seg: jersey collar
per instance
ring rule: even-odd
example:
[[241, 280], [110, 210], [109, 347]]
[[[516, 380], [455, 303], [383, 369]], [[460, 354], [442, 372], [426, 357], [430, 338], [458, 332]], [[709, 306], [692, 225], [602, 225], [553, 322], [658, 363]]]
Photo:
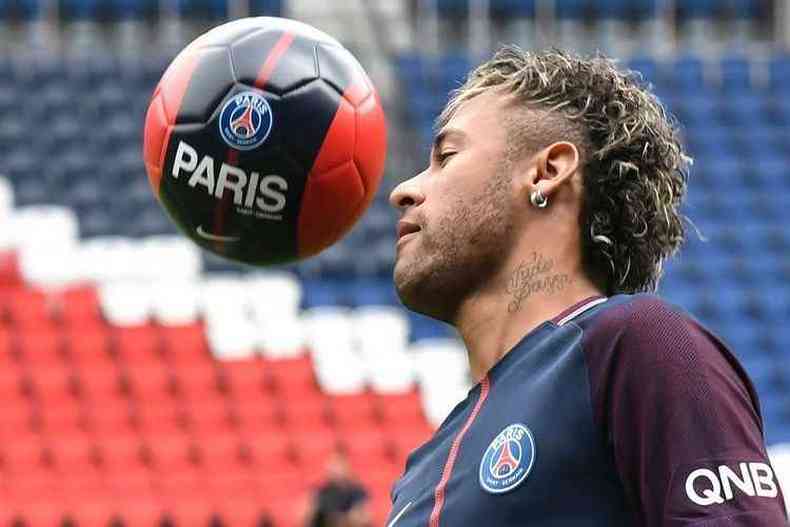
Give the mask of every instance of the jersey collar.
[[563, 311], [550, 321], [557, 326], [561, 326], [565, 324], [588, 310], [606, 301], [608, 298], [601, 295], [594, 295], [574, 304]]

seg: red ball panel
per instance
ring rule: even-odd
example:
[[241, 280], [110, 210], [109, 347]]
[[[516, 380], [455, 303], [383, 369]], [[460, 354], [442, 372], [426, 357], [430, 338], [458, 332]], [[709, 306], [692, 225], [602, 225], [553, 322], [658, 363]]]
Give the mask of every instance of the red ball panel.
[[319, 174], [311, 174], [308, 178], [303, 197], [298, 225], [298, 254], [300, 258], [314, 255], [330, 245], [348, 231], [360, 213], [361, 206], [364, 201], [366, 190], [354, 163], [349, 162], [329, 171]]
[[354, 158], [358, 170], [363, 180], [363, 184], [366, 188], [365, 207], [371, 202], [380, 183], [383, 174], [386, 156], [387, 145], [386, 122], [385, 116], [377, 93], [374, 90], [373, 95], [360, 104], [356, 111], [357, 125], [356, 124], [357, 136]]
[[174, 61], [167, 70], [155, 91], [148, 109], [145, 122], [143, 151], [149, 182], [156, 196], [158, 197], [164, 159], [172, 130], [172, 124], [174, 123], [191, 77], [198, 63], [197, 54], [183, 52]]

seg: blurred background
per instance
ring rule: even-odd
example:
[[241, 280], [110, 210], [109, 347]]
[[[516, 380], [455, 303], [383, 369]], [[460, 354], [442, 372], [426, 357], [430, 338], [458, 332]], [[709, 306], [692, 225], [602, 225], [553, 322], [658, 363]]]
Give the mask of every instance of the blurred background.
[[[761, 399], [766, 435], [777, 472], [790, 475], [790, 178], [790, 6], [787, 1], [745, 0], [0, 0], [0, 405], [0, 526], [304, 525], [322, 482], [353, 479], [366, 490], [351, 501], [364, 505], [373, 525], [382, 525], [389, 508], [389, 487], [402, 471], [407, 454], [424, 440], [471, 386], [463, 347], [449, 327], [403, 310], [391, 282], [396, 217], [385, 200], [392, 187], [426, 165], [433, 119], [469, 69], [501, 42], [515, 42], [526, 48], [554, 46], [585, 52], [603, 51], [641, 73], [679, 120], [694, 163], [685, 212], [692, 221], [687, 247], [669, 264], [659, 292], [692, 312], [728, 342], [753, 379]], [[308, 262], [264, 273], [207, 256], [180, 237], [150, 193], [141, 154], [142, 121], [153, 88], [171, 59], [189, 41], [213, 25], [248, 15], [288, 16], [312, 24], [338, 38], [362, 61], [381, 93], [390, 122], [390, 148], [384, 183], [370, 211], [342, 242]]]

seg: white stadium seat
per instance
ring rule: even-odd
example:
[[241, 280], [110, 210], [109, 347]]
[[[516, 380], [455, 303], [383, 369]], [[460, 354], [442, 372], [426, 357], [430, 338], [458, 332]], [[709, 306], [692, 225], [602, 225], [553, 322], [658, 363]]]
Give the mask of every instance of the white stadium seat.
[[257, 333], [254, 324], [247, 318], [232, 319], [227, 318], [223, 319], [206, 319], [206, 334], [211, 351], [216, 358], [222, 360], [232, 360], [248, 358], [257, 354]]
[[99, 300], [104, 315], [108, 322], [114, 325], [126, 327], [132, 327], [142, 325], [149, 322], [152, 314], [151, 309], [151, 298], [155, 292], [147, 284], [137, 281], [125, 281], [119, 280], [100, 284], [98, 288]]
[[383, 394], [403, 394], [413, 390], [416, 379], [414, 363], [412, 356], [404, 352], [398, 353], [385, 353], [378, 357], [371, 355], [365, 357], [366, 370], [370, 385], [375, 392]]
[[9, 226], [13, 246], [17, 248], [34, 245], [46, 245], [50, 246], [69, 245], [74, 246], [78, 240], [78, 221], [76, 215], [70, 208], [52, 205], [37, 205], [18, 208], [12, 216], [12, 220]]
[[303, 293], [301, 284], [296, 276], [290, 273], [283, 272], [253, 273], [247, 280], [246, 294], [248, 303], [255, 319], [262, 321], [267, 319], [274, 315], [281, 315], [298, 316]]
[[376, 356], [385, 353], [393, 353], [404, 352], [408, 344], [409, 326], [407, 317], [402, 309], [388, 306], [366, 306], [354, 310], [352, 317], [353, 331], [357, 346], [363, 356]]
[[415, 364], [416, 375], [421, 387], [423, 408], [429, 420], [434, 426], [438, 426], [446, 417], [455, 405], [466, 397], [471, 384], [467, 357], [463, 345], [455, 339], [434, 338], [436, 339], [423, 339], [413, 344], [409, 350], [413, 357]]
[[258, 347], [263, 355], [268, 358], [275, 359], [294, 358], [304, 354], [305, 348], [304, 324], [296, 314], [285, 313], [279, 314], [273, 313], [263, 320], [257, 318], [253, 319], [258, 335], [257, 341]]
[[151, 308], [152, 316], [160, 323], [167, 326], [179, 326], [193, 323], [197, 321], [200, 314], [199, 310], [200, 290], [199, 283], [194, 280], [183, 280], [173, 279], [152, 282], [153, 295], [151, 301]]

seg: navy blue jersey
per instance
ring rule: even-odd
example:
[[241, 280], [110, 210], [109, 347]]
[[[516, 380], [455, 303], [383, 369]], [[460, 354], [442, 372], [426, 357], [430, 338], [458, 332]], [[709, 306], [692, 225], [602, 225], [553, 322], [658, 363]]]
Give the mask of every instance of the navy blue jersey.
[[388, 527], [509, 526], [780, 526], [787, 523], [780, 489], [765, 451], [758, 400], [747, 375], [723, 344], [690, 316], [650, 294], [589, 298], [531, 331], [503, 357], [452, 411], [430, 440], [409, 456], [403, 476], [394, 484]]

